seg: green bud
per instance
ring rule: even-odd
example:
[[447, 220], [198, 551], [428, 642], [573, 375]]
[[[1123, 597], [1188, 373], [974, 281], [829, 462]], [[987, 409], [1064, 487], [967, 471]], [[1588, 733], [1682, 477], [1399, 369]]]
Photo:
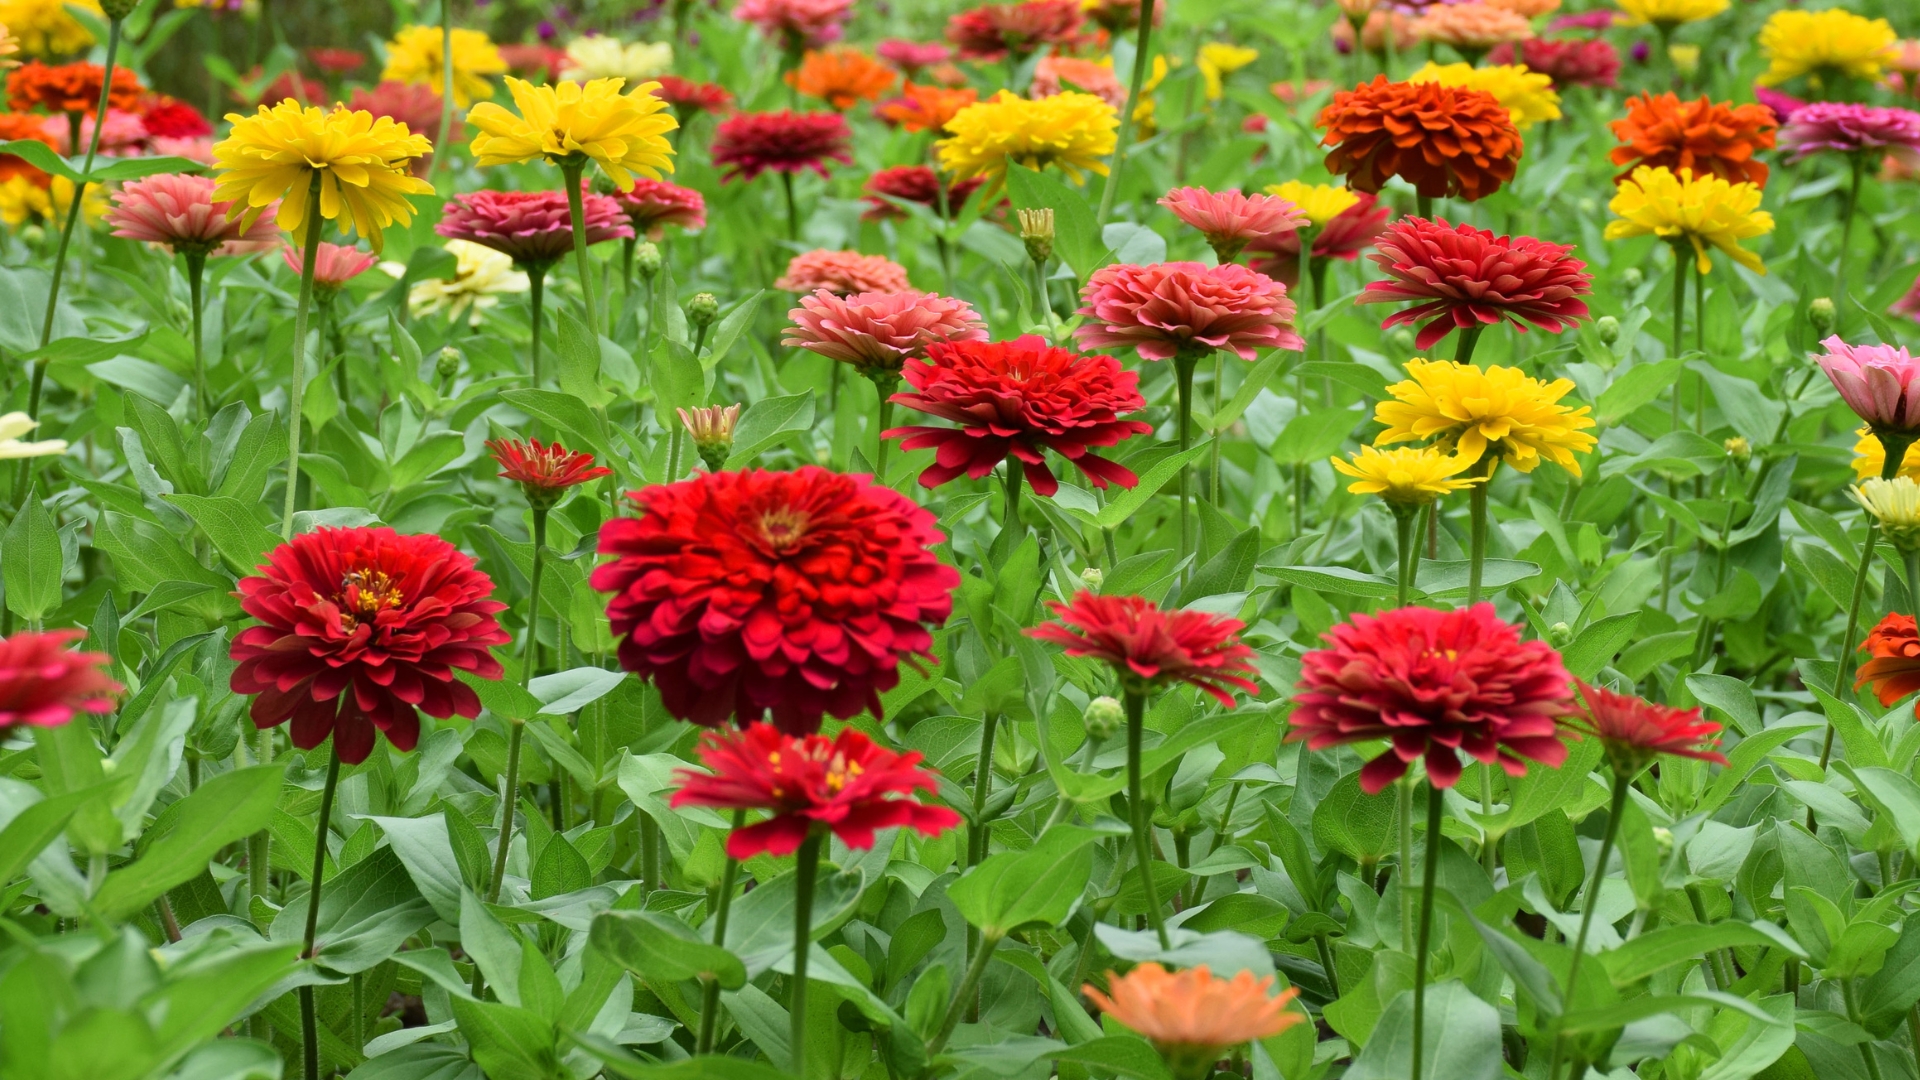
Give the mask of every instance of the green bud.
[[618, 190], [617, 185], [609, 178], [603, 174], [596, 174], [591, 183], [591, 188], [594, 193], [607, 196], [615, 194]]
[[1621, 273], [1620, 282], [1623, 288], [1629, 292], [1638, 290], [1644, 284], [1644, 273], [1637, 267], [1628, 267]]
[[1746, 463], [1751, 457], [1752, 449], [1748, 440], [1743, 437], [1735, 436], [1725, 440], [1723, 445], [1729, 456], [1735, 461], [1742, 464]]
[[1112, 737], [1121, 730], [1125, 722], [1125, 714], [1122, 704], [1115, 698], [1108, 696], [1099, 696], [1090, 701], [1083, 714], [1083, 722], [1090, 738], [1102, 741]]
[[1104, 581], [1104, 574], [1102, 570], [1096, 567], [1089, 567], [1081, 571], [1080, 577], [1087, 588], [1098, 593]]
[[100, 7], [110, 20], [120, 20], [126, 18], [138, 5], [138, 0], [101, 0]]
[[1574, 640], [1574, 630], [1566, 622], [1556, 622], [1549, 627], [1548, 634], [1549, 641], [1556, 649], [1564, 649]]
[[1816, 333], [1823, 336], [1831, 333], [1837, 322], [1837, 311], [1833, 299], [1826, 297], [1814, 298], [1809, 304], [1808, 311], [1809, 321]]
[[1618, 319], [1611, 315], [1603, 315], [1595, 322], [1595, 330], [1602, 343], [1611, 346], [1620, 338], [1621, 329]]
[[441, 349], [437, 359], [435, 369], [438, 376], [443, 379], [450, 379], [458, 374], [462, 358], [459, 350], [452, 346], [446, 346]]
[[702, 292], [694, 295], [688, 302], [686, 311], [689, 322], [697, 329], [703, 329], [713, 323], [718, 318], [719, 302], [712, 293]]
[[1056, 234], [1054, 211], [1050, 208], [1022, 209], [1017, 211], [1021, 238], [1024, 243], [1030, 259], [1036, 263], [1044, 263], [1051, 258]]
[[657, 245], [651, 242], [642, 242], [635, 249], [634, 265], [637, 272], [645, 279], [651, 280], [662, 268], [662, 255]]

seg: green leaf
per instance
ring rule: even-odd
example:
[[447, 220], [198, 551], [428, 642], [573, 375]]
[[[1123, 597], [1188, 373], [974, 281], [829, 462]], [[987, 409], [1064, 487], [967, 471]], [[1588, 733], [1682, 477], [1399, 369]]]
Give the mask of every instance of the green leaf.
[[551, 1080], [568, 1074], [560, 1067], [552, 1025], [528, 1010], [505, 1004], [456, 997], [451, 999], [451, 1007], [461, 1033], [467, 1039], [472, 1056], [490, 1080]]
[[[1427, 987], [1421, 1076], [1413, 1080], [1498, 1080], [1504, 1074], [1499, 1011], [1474, 996], [1463, 982], [1445, 982]], [[1412, 1044], [1412, 990], [1397, 995], [1385, 1009], [1366, 1044], [1347, 1071], [1345, 1080], [1407, 1080], [1411, 1070]]]
[[1339, 566], [1314, 567], [1302, 566], [1260, 566], [1260, 571], [1289, 584], [1315, 592], [1375, 599], [1397, 596], [1397, 585], [1387, 578]]
[[1051, 208], [1054, 212], [1054, 252], [1083, 282], [1106, 261], [1107, 245], [1102, 239], [1094, 214], [1085, 197], [1049, 174], [1031, 169], [1011, 161], [1007, 170], [1006, 183], [1008, 195], [1018, 209]]
[[687, 346], [672, 340], [663, 340], [656, 348], [649, 379], [659, 408], [668, 415], [678, 408], [689, 408], [702, 404], [707, 392], [707, 374]]
[[1673, 386], [1683, 366], [1682, 360], [1637, 363], [1616, 377], [1598, 397], [1593, 405], [1596, 422], [1604, 426], [1615, 426], [1640, 407], [1650, 403]]
[[557, 363], [557, 380], [562, 390], [594, 407], [604, 406], [614, 396], [601, 385], [601, 352], [599, 336], [571, 311], [561, 310], [558, 314], [558, 341], [554, 352]]
[[1342, 776], [1312, 810], [1312, 829], [1315, 842], [1324, 850], [1337, 851], [1357, 861], [1373, 863], [1395, 849], [1395, 799], [1391, 793], [1368, 795], [1360, 790], [1358, 771]]
[[64, 563], [58, 530], [36, 492], [30, 490], [23, 506], [7, 529], [4, 538], [4, 548], [0, 550], [0, 578], [4, 579], [6, 604], [9, 610], [31, 624], [36, 623], [60, 603], [64, 573]]
[[1749, 684], [1742, 680], [1723, 675], [1705, 673], [1689, 675], [1685, 684], [1696, 699], [1717, 709], [1727, 717], [1735, 731], [1746, 737], [1761, 730], [1761, 720], [1757, 704]]
[[[325, 882], [319, 913], [316, 960], [320, 966], [343, 975], [368, 971], [389, 959], [411, 936], [438, 919], [434, 910], [420, 895], [403, 864], [391, 848], [381, 848]], [[270, 940], [300, 943], [304, 936], [309, 895], [302, 895], [291, 901], [275, 918], [269, 933]]]
[[1640, 616], [1639, 612], [1629, 612], [1597, 620], [1583, 629], [1562, 653], [1563, 660], [1570, 673], [1581, 679], [1591, 680], [1630, 642]]
[[230, 771], [210, 778], [180, 802], [169, 816], [173, 826], [165, 835], [150, 843], [142, 857], [110, 873], [94, 899], [94, 908], [104, 919], [125, 919], [168, 890], [201, 874], [220, 849], [265, 827], [278, 801], [284, 769], [278, 765], [261, 765]]
[[93, 787], [41, 799], [20, 811], [0, 831], [0, 883], [12, 882], [29, 863], [58, 839], [79, 806], [91, 799], [103, 797], [116, 785], [111, 781]]
[[1211, 440], [1204, 440], [1185, 451], [1163, 458], [1141, 476], [1138, 484], [1114, 497], [1102, 507], [1095, 519], [1095, 524], [1104, 529], [1113, 529], [1131, 519], [1146, 503], [1156, 493], [1185, 467], [1199, 460], [1208, 452]]
[[608, 911], [595, 918], [591, 927], [590, 945], [641, 978], [661, 983], [675, 983], [690, 979], [715, 980], [723, 990], [737, 990], [746, 983], [746, 969], [739, 959], [726, 949], [701, 940], [693, 930], [670, 916], [648, 911]]
[[541, 900], [585, 889], [592, 884], [592, 872], [585, 859], [564, 835], [556, 834], [544, 845], [532, 871], [531, 884], [533, 900]]
[[1270, 449], [1273, 459], [1282, 464], [1308, 464], [1325, 460], [1335, 452], [1364, 418], [1359, 412], [1342, 409], [1318, 409], [1300, 414], [1290, 420]]
[[1203, 597], [1244, 591], [1256, 565], [1261, 545], [1260, 529], [1256, 526], [1239, 533], [1223, 548], [1197, 570], [1180, 592], [1180, 603], [1185, 606]]
[[1804, 950], [1774, 924], [1761, 922], [1751, 924], [1725, 921], [1708, 924], [1690, 923], [1660, 927], [1646, 932], [1599, 956], [1611, 980], [1618, 986], [1625, 987], [1673, 965], [1693, 960], [1715, 950], [1749, 946], [1781, 949], [1802, 959], [1806, 959]]
[[1002, 852], [989, 857], [948, 888], [948, 895], [966, 919], [996, 941], [1026, 924], [1054, 925], [1065, 919], [1084, 891], [1092, 872], [1092, 844], [1100, 835], [1088, 829], [1056, 826], [1023, 852]]
[[237, 498], [175, 494], [167, 497], [168, 501], [179, 506], [205, 532], [215, 548], [239, 574], [250, 574], [260, 565], [266, 553], [279, 544], [279, 537], [262, 525], [247, 504]]
[[720, 364], [752, 323], [762, 300], [766, 294], [766, 290], [756, 290], [753, 294], [736, 304], [715, 327], [704, 354], [700, 359], [703, 367], [709, 371]]
[[590, 450], [606, 465], [616, 464], [610, 451], [611, 443], [604, 418], [589, 407], [585, 401], [573, 395], [540, 389], [513, 389], [502, 391], [499, 396], [505, 402], [534, 418], [551, 424], [567, 437], [569, 449]]
[[751, 404], [741, 413], [735, 428], [733, 449], [724, 466], [728, 469], [737, 469], [753, 463], [759, 455], [791, 434], [810, 430], [815, 424], [814, 394], [809, 391], [798, 395], [764, 398]]

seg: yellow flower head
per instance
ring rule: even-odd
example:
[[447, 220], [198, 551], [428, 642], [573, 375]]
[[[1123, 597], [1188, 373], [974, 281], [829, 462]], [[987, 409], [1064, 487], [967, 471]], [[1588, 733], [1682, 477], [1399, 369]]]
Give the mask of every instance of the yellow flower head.
[[1392, 398], [1376, 405], [1375, 419], [1388, 427], [1375, 440], [1376, 446], [1422, 439], [1475, 463], [1491, 452], [1523, 472], [1530, 472], [1543, 460], [1549, 460], [1580, 476], [1576, 454], [1590, 451], [1598, 441], [1582, 429], [1594, 427], [1588, 407], [1570, 408], [1559, 401], [1575, 386], [1570, 380], [1540, 381], [1515, 368], [1494, 366], [1483, 370], [1471, 364], [1415, 358], [1405, 365], [1411, 378], [1387, 387]]
[[30, 55], [45, 57], [78, 52], [94, 44], [93, 35], [66, 10], [68, 2], [105, 19], [98, 0], [0, 0], [0, 22], [18, 42], [21, 50]]
[[[1857, 478], [1864, 480], [1881, 476], [1885, 461], [1884, 449], [1878, 438], [1871, 433], [1869, 428], [1862, 426], [1857, 430], [1858, 440], [1853, 449], [1855, 456], [1853, 466]], [[1920, 481], [1920, 441], [1907, 448], [1897, 475]]]
[[1652, 24], [1671, 28], [1678, 25], [1710, 19], [1726, 11], [1730, 5], [1730, 0], [1614, 0], [1625, 16], [1621, 21], [1626, 25]]
[[1401, 447], [1386, 450], [1364, 445], [1348, 459], [1335, 457], [1330, 460], [1337, 471], [1356, 479], [1347, 489], [1353, 494], [1376, 494], [1397, 508], [1421, 506], [1447, 494], [1470, 487], [1483, 478], [1462, 476], [1478, 462], [1462, 454], [1448, 453], [1435, 446]]
[[1325, 184], [1308, 184], [1298, 180], [1289, 180], [1282, 183], [1266, 186], [1265, 192], [1287, 200], [1307, 215], [1313, 228], [1323, 228], [1336, 217], [1358, 203], [1360, 197], [1349, 188]]
[[1920, 484], [1904, 473], [1890, 480], [1874, 476], [1864, 480], [1848, 492], [1880, 525], [1895, 548], [1905, 553], [1920, 548]]
[[652, 78], [670, 71], [673, 61], [673, 49], [671, 43], [623, 42], [616, 38], [595, 33], [576, 38], [567, 46], [562, 78], [580, 82], [595, 78], [614, 77], [637, 80]]
[[1757, 78], [1760, 85], [1775, 86], [1801, 75], [1825, 76], [1839, 75], [1877, 82], [1884, 66], [1896, 56], [1898, 37], [1886, 19], [1869, 19], [1837, 7], [1820, 11], [1789, 9], [1773, 12], [1761, 30], [1757, 41], [1771, 66]]
[[0, 70], [7, 70], [19, 66], [19, 61], [12, 58], [19, 50], [19, 42], [13, 38], [4, 24], [0, 24]]
[[1561, 119], [1560, 96], [1554, 91], [1551, 77], [1519, 64], [1478, 67], [1465, 63], [1439, 64], [1430, 61], [1406, 80], [1414, 83], [1427, 82], [1482, 91], [1490, 94], [1509, 111], [1512, 122], [1518, 130], [1525, 131], [1537, 122]]
[[592, 159], [622, 192], [632, 190], [635, 172], [656, 180], [673, 171], [673, 148], [665, 135], [679, 126], [663, 102], [652, 93], [661, 84], [647, 81], [622, 95], [623, 79], [611, 78], [538, 87], [510, 76], [506, 81], [519, 115], [489, 101], [474, 107], [467, 120], [479, 130], [470, 144], [480, 166], [520, 163], [543, 157], [557, 164], [570, 159]]
[[1692, 244], [1701, 274], [1712, 269], [1707, 247], [1719, 248], [1741, 265], [1763, 275], [1766, 269], [1760, 255], [1741, 247], [1739, 241], [1773, 232], [1775, 222], [1769, 213], [1758, 209], [1762, 197], [1761, 188], [1749, 182], [1732, 183], [1711, 174], [1696, 177], [1686, 168], [1677, 175], [1665, 167], [1640, 167], [1621, 183], [1608, 208], [1620, 217], [1609, 224], [1604, 235], [1608, 241], [1653, 234], [1677, 245], [1683, 241]]
[[[13, 229], [28, 224], [37, 224], [50, 227], [64, 220], [64, 215], [73, 198], [73, 182], [55, 174], [45, 187], [27, 174], [17, 174], [0, 183], [0, 222]], [[101, 221], [108, 209], [108, 196], [104, 188], [96, 184], [88, 187], [82, 199], [82, 220], [90, 225]]]
[[212, 148], [218, 173], [214, 199], [232, 201], [249, 225], [276, 199], [281, 200], [275, 223], [303, 245], [312, 216], [309, 197], [314, 175], [320, 175], [318, 216], [329, 219], [349, 218], [352, 231], [367, 238], [376, 252], [382, 249], [385, 226], [411, 223], [414, 209], [404, 196], [434, 193], [432, 185], [410, 174], [412, 160], [431, 152], [431, 141], [392, 119], [338, 105], [329, 111], [287, 100], [270, 108], [262, 105], [254, 115], [229, 114], [230, 134]]
[[1195, 62], [1204, 80], [1206, 97], [1210, 101], [1217, 101], [1224, 96], [1223, 78], [1254, 62], [1259, 56], [1258, 50], [1220, 42], [1213, 42], [1201, 45]]
[[[444, 86], [443, 30], [436, 26], [412, 25], [401, 29], [387, 45], [387, 61], [381, 79], [426, 85], [438, 95]], [[485, 76], [504, 74], [509, 68], [497, 48], [483, 31], [454, 28], [452, 35], [454, 104], [465, 109], [473, 100], [492, 97], [493, 87]]]
[[[478, 325], [482, 310], [498, 305], [501, 296], [527, 292], [530, 286], [528, 274], [516, 269], [511, 256], [470, 241], [454, 239], [446, 241], [445, 248], [456, 257], [456, 276], [451, 279], [425, 279], [414, 284], [409, 293], [409, 311], [415, 315], [431, 315], [446, 312], [451, 320], [458, 320], [464, 312], [468, 315], [470, 325]], [[405, 274], [405, 265], [390, 262], [381, 264], [382, 270], [397, 278]]]
[[963, 108], [945, 127], [951, 136], [936, 143], [941, 167], [957, 180], [987, 177], [988, 196], [998, 192], [1010, 160], [1036, 170], [1054, 164], [1078, 181], [1084, 170], [1104, 175], [1108, 170], [1103, 159], [1115, 149], [1118, 120], [1114, 107], [1095, 95], [1071, 91], [1036, 100], [1025, 99], [1003, 89], [992, 98]]

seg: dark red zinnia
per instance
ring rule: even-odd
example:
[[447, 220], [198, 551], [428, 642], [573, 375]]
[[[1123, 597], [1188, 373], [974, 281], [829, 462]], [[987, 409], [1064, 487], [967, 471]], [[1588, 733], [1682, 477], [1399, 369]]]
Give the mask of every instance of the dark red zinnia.
[[1630, 777], [1637, 774], [1658, 755], [1663, 753], [1726, 765], [1728, 759], [1715, 749], [1721, 725], [1704, 719], [1700, 708], [1684, 709], [1652, 703], [1636, 696], [1618, 693], [1575, 680], [1582, 701], [1581, 708], [1563, 720], [1566, 728], [1580, 735], [1596, 738], [1602, 743], [1611, 766], [1617, 774]]
[[1237, 635], [1244, 626], [1239, 620], [1191, 609], [1168, 610], [1141, 596], [1104, 596], [1082, 590], [1068, 603], [1048, 602], [1058, 621], [1045, 623], [1026, 631], [1032, 638], [1062, 646], [1070, 657], [1091, 657], [1113, 666], [1128, 694], [1140, 694], [1175, 681], [1190, 684], [1210, 694], [1224, 706], [1233, 707], [1232, 688], [1256, 695], [1259, 687], [1247, 677], [1257, 670], [1251, 661], [1255, 650], [1241, 643]]
[[143, 101], [140, 113], [141, 122], [148, 136], [159, 138], [197, 138], [211, 134], [213, 129], [209, 121], [194, 107], [178, 99], [163, 95], [151, 95]]
[[243, 630], [234, 640], [230, 654], [238, 664], [229, 681], [234, 693], [256, 695], [249, 713], [258, 728], [289, 722], [293, 746], [312, 750], [333, 734], [340, 759], [350, 765], [366, 760], [379, 730], [397, 750], [413, 750], [419, 737], [419, 710], [435, 717], [477, 717], [481, 705], [473, 689], [453, 677], [457, 669], [495, 680], [504, 672], [488, 647], [510, 641], [493, 616], [508, 605], [489, 599], [494, 583], [467, 556], [436, 535], [401, 535], [388, 528], [320, 528], [274, 548], [257, 574], [238, 581], [241, 608], [263, 624]]
[[734, 96], [722, 86], [712, 83], [701, 83], [668, 74], [655, 77], [659, 85], [653, 92], [655, 97], [667, 103], [679, 116], [683, 122], [693, 114], [703, 112], [722, 114], [732, 111]]
[[1531, 70], [1547, 75], [1559, 91], [1574, 86], [1615, 89], [1621, 62], [1618, 52], [1611, 42], [1600, 38], [1531, 38], [1515, 44], [1509, 43], [1498, 44], [1486, 59], [1489, 65], [1522, 64]]
[[1510, 775], [1524, 775], [1527, 759], [1556, 768], [1566, 757], [1557, 722], [1575, 711], [1569, 677], [1557, 653], [1543, 641], [1522, 641], [1514, 627], [1499, 619], [1492, 604], [1482, 603], [1452, 612], [1409, 606], [1372, 615], [1356, 614], [1324, 636], [1330, 647], [1306, 653], [1287, 740], [1306, 740], [1310, 750], [1382, 738], [1392, 741], [1389, 749], [1363, 766], [1359, 782], [1366, 793], [1377, 793], [1405, 774], [1409, 763], [1424, 757], [1429, 783], [1440, 788], [1452, 787], [1461, 773], [1458, 750], [1484, 763], [1498, 762]]
[[945, 31], [947, 39], [957, 47], [961, 59], [996, 62], [1009, 56], [1026, 57], [1044, 46], [1070, 46], [1077, 42], [1084, 19], [1081, 4], [1076, 0], [1028, 0], [1019, 3], [983, 5], [951, 16]]
[[556, 443], [543, 444], [537, 439], [526, 440], [489, 440], [485, 444], [503, 470], [498, 476], [520, 484], [527, 499], [538, 508], [551, 507], [567, 489], [613, 474], [611, 468], [594, 466], [594, 455], [570, 450]]
[[1388, 317], [1385, 327], [1426, 321], [1415, 341], [1416, 349], [1427, 350], [1456, 328], [1464, 330], [1509, 321], [1523, 332], [1529, 323], [1554, 334], [1574, 326], [1589, 313], [1582, 297], [1590, 292], [1592, 279], [1584, 262], [1572, 256], [1573, 245], [1559, 245], [1529, 237], [1503, 237], [1469, 225], [1406, 217], [1388, 226], [1375, 242], [1378, 252], [1371, 257], [1391, 278], [1369, 283], [1359, 298], [1360, 303], [1419, 301], [1417, 305]]
[[944, 539], [931, 512], [864, 476], [841, 475], [809, 465], [791, 472], [753, 470], [710, 473], [634, 493], [642, 516], [610, 520], [601, 529], [599, 551], [616, 557], [593, 572], [592, 587], [614, 593], [607, 610], [623, 667], [655, 682], [670, 714], [706, 726], [757, 721], [770, 711], [773, 722], [791, 735], [817, 732], [822, 716], [882, 715], [879, 694], [899, 684], [899, 663], [930, 654], [933, 639], [927, 624], [940, 625], [949, 615], [958, 572], [939, 562], [932, 548]]
[[66, 646], [87, 636], [84, 631], [71, 629], [42, 632], [22, 631], [0, 642], [0, 734], [15, 726], [52, 727], [68, 724], [78, 712], [104, 714], [113, 711], [114, 699], [124, 688], [103, 670], [111, 662], [106, 654], [70, 650]]
[[872, 849], [876, 830], [907, 826], [929, 837], [961, 824], [960, 815], [944, 807], [925, 804], [912, 796], [916, 790], [936, 791], [935, 775], [917, 766], [922, 756], [918, 752], [896, 753], [878, 745], [857, 729], [845, 728], [832, 740], [818, 734], [792, 737], [765, 723], [754, 723], [739, 732], [710, 732], [704, 735], [698, 756], [713, 774], [679, 769], [674, 776], [681, 785], [670, 805], [770, 811], [771, 819], [731, 831], [726, 850], [730, 857], [743, 860], [762, 853], [778, 856], [791, 855], [815, 828], [826, 829], [853, 850]]
[[[569, 203], [565, 192], [548, 189], [537, 191], [503, 191], [485, 190], [456, 195], [445, 207], [434, 231], [441, 236], [473, 242], [508, 255], [522, 266], [546, 267], [573, 251], [573, 232]], [[635, 235], [623, 211], [613, 198], [587, 190], [581, 193], [585, 238], [588, 245]]]
[[1890, 612], [1869, 633], [1858, 648], [1870, 652], [1871, 658], [1860, 666], [1856, 674], [1855, 690], [1870, 686], [1883, 707], [1890, 706], [1903, 697], [1920, 689], [1920, 637], [1914, 616]]
[[[1371, 193], [1356, 193], [1358, 201], [1346, 210], [1335, 216], [1323, 227], [1311, 231], [1313, 260], [1337, 259], [1351, 262], [1374, 244], [1393, 214], [1392, 207]], [[1292, 292], [1297, 288], [1300, 275], [1300, 235], [1298, 231], [1284, 231], [1253, 240], [1247, 247], [1250, 269], [1278, 280]]]
[[633, 189], [623, 192], [616, 188], [609, 196], [625, 213], [632, 228], [652, 241], [659, 241], [664, 234], [664, 226], [674, 225], [687, 229], [700, 229], [706, 224], [704, 199], [700, 192], [665, 181], [635, 176]]
[[1116, 358], [1104, 355], [1080, 355], [1030, 334], [1009, 342], [935, 342], [928, 347], [927, 360], [907, 362], [901, 374], [914, 391], [892, 395], [892, 401], [955, 423], [958, 427], [906, 426], [882, 432], [882, 438], [903, 438], [902, 450], [937, 449], [935, 462], [920, 475], [921, 485], [934, 488], [963, 474], [982, 479], [1010, 455], [1020, 460], [1028, 483], [1039, 495], [1052, 496], [1059, 487], [1043, 453], [1050, 448], [1072, 462], [1097, 487], [1134, 487], [1138, 478], [1130, 469], [1091, 453], [1091, 448], [1115, 445], [1135, 434], [1151, 434], [1152, 425], [1119, 417], [1145, 408], [1136, 373], [1124, 371]]
[[843, 116], [834, 112], [783, 112], [741, 113], [718, 123], [711, 148], [712, 163], [724, 167], [723, 182], [739, 179], [750, 181], [766, 170], [790, 174], [811, 170], [826, 178], [828, 160], [851, 165], [850, 144], [851, 132]]
[[[904, 218], [906, 213], [882, 196], [927, 206], [938, 214], [940, 209], [939, 178], [932, 168], [922, 165], [903, 165], [882, 169], [870, 175], [863, 189], [867, 194], [864, 200], [871, 206], [862, 215], [865, 221]], [[948, 184], [946, 202], [949, 213], [957, 213], [967, 200], [985, 181], [985, 177], [975, 177]]]

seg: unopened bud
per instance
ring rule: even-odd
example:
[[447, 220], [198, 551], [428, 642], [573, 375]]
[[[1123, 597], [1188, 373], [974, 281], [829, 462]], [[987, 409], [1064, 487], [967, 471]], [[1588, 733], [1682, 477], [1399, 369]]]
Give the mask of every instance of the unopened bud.
[[111, 20], [118, 20], [126, 18], [138, 5], [138, 0], [100, 0], [100, 7], [104, 14]]
[[1620, 276], [1620, 281], [1623, 288], [1629, 292], [1637, 290], [1644, 284], [1644, 274], [1639, 267], [1627, 267]]
[[1831, 332], [1837, 321], [1837, 311], [1833, 299], [1826, 297], [1814, 298], [1808, 305], [1808, 320], [1818, 335], [1825, 335]]
[[1550, 643], [1557, 649], [1563, 649], [1573, 641], [1575, 635], [1571, 626], [1564, 622], [1556, 622], [1549, 627], [1548, 636]]
[[1096, 592], [1100, 589], [1104, 582], [1104, 574], [1102, 570], [1096, 567], [1089, 567], [1082, 570], [1080, 574], [1081, 579], [1087, 588]]
[[634, 263], [635, 269], [644, 279], [651, 280], [662, 268], [662, 255], [657, 245], [651, 242], [641, 242], [635, 249]]
[[442, 348], [436, 361], [435, 369], [438, 376], [443, 379], [451, 379], [459, 372], [461, 361], [461, 354], [459, 350], [451, 345]]
[[719, 302], [712, 293], [703, 292], [696, 294], [689, 300], [686, 311], [689, 322], [697, 329], [703, 329], [713, 323], [718, 316]]
[[592, 181], [591, 189], [594, 193], [605, 196], [611, 196], [618, 191], [618, 186], [609, 178], [603, 174], [596, 174]]
[[1389, 344], [1394, 350], [1396, 354], [1412, 354], [1415, 347], [1416, 339], [1413, 331], [1401, 325], [1387, 334]]
[[1611, 315], [1603, 315], [1595, 322], [1595, 330], [1602, 343], [1611, 346], [1619, 339], [1621, 331], [1618, 319]]
[[723, 406], [704, 406], [677, 409], [678, 416], [691, 437], [695, 448], [710, 472], [718, 472], [730, 455], [734, 440], [734, 432], [740, 408], [738, 404]]
[[1090, 738], [1103, 741], [1118, 733], [1126, 721], [1122, 704], [1115, 698], [1108, 696], [1099, 696], [1090, 701], [1083, 714], [1083, 722]]
[[1674, 846], [1674, 837], [1670, 828], [1655, 826], [1651, 831], [1657, 847], [1663, 856], [1670, 854]]
[[1751, 458], [1752, 449], [1748, 440], [1743, 437], [1736, 436], [1726, 439], [1723, 445], [1730, 458], [1739, 463], [1744, 464]]
[[1041, 264], [1051, 258], [1056, 234], [1053, 208], [1033, 209], [1021, 209], [1017, 212], [1021, 236], [1030, 259]]

